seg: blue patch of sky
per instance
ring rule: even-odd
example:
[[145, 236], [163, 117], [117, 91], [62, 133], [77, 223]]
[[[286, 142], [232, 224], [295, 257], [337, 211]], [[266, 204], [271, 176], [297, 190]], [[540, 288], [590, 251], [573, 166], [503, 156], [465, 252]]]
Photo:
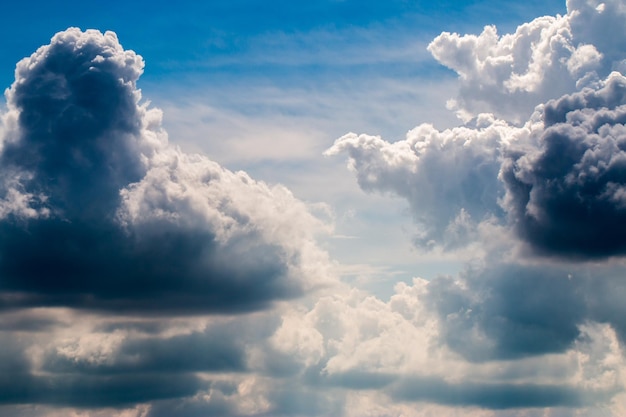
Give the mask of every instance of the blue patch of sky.
[[[408, 58], [391, 66], [392, 57], [386, 60], [356, 60], [350, 50], [366, 50], [371, 41], [383, 48], [408, 40], [427, 42], [441, 31], [477, 32], [486, 24], [496, 23], [505, 31], [512, 30], [516, 25], [539, 15], [565, 13], [565, 5], [563, 0], [498, 1], [320, 0], [303, 2], [285, 1], [222, 0], [202, 2], [189, 0], [167, 1], [113, 1], [103, 2], [66, 1], [62, 2], [6, 2], [0, 20], [0, 68], [0, 83], [7, 87], [11, 82], [15, 63], [49, 40], [53, 34], [70, 26], [115, 31], [126, 48], [134, 49], [145, 58], [148, 67], [143, 82], [184, 81], [183, 74], [193, 81], [221, 83], [233, 77], [269, 78], [278, 77], [284, 82], [305, 77], [323, 77], [337, 74], [337, 67], [348, 68], [349, 74], [366, 76], [373, 71], [384, 69], [402, 76], [438, 71], [435, 62], [415, 67]], [[323, 54], [329, 50], [339, 51], [334, 54]]]

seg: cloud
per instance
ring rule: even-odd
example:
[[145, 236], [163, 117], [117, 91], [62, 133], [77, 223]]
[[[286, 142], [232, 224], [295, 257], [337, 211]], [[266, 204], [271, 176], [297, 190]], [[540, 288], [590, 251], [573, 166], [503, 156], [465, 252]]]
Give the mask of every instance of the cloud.
[[473, 383], [449, 384], [444, 381], [431, 378], [422, 379], [414, 378], [403, 382], [403, 384], [394, 390], [393, 397], [400, 400], [417, 401], [430, 401], [442, 404], [464, 406], [477, 406], [496, 410], [513, 408], [566, 407], [581, 407], [597, 400], [595, 393], [588, 393], [574, 388], [546, 385], [518, 384], [477, 384]]
[[[122, 48], [114, 34], [68, 29], [18, 65], [15, 84], [7, 91], [7, 111], [3, 117], [0, 180], [0, 412], [16, 416], [70, 415], [131, 417], [190, 416], [394, 415], [555, 416], [618, 413], [626, 383], [623, 349], [626, 333], [621, 229], [622, 191], [621, 167], [626, 81], [622, 75], [603, 71], [618, 64], [620, 43], [585, 35], [578, 19], [590, 19], [596, 31], [622, 13], [619, 3], [569, 2], [567, 16], [538, 19], [499, 39], [491, 28], [476, 38], [442, 34], [434, 43], [454, 66], [467, 59], [467, 78], [479, 94], [461, 103], [463, 110], [493, 106], [497, 116], [481, 114], [464, 126], [440, 131], [425, 123], [409, 132], [406, 139], [392, 144], [377, 136], [348, 134], [336, 141], [328, 155], [346, 152], [362, 189], [406, 198], [420, 234], [416, 239], [421, 248], [450, 250], [471, 244], [483, 250], [460, 274], [397, 283], [389, 298], [378, 297], [334, 280], [328, 255], [315, 243], [316, 235], [330, 229], [284, 187], [259, 183], [243, 172], [231, 172], [202, 155], [188, 154], [168, 144], [159, 112], [143, 102], [136, 84], [144, 66], [140, 57]], [[495, 81], [491, 91], [480, 83], [490, 77]], [[329, 284], [333, 291], [314, 291]]]
[[[376, 394], [400, 403], [434, 403], [449, 407], [472, 406], [493, 410], [544, 407], [592, 408], [610, 401], [623, 387], [621, 372], [623, 360], [618, 337], [581, 295], [594, 287], [590, 275], [581, 273], [570, 277], [557, 267], [550, 271], [517, 265], [502, 265], [497, 268], [477, 269], [466, 272], [455, 279], [442, 277], [432, 281], [416, 279], [412, 285], [398, 284], [394, 295], [386, 302], [354, 290], [319, 299], [311, 310], [284, 314], [282, 324], [270, 340], [273, 348], [300, 364], [300, 370], [289, 375], [320, 389], [341, 389], [364, 400]], [[597, 304], [612, 310], [609, 300], [598, 294]], [[618, 277], [613, 275], [612, 282], [619, 283]]]
[[528, 146], [511, 149], [502, 167], [501, 177], [507, 187], [504, 205], [518, 234], [541, 253], [587, 258], [597, 258], [623, 254], [626, 248], [625, 231], [621, 226], [625, 220], [626, 146], [626, 79], [620, 73], [612, 73], [597, 90], [589, 88], [546, 103], [543, 112], [544, 128], [537, 131], [535, 140]]
[[449, 103], [463, 119], [468, 119], [480, 113], [488, 112], [516, 123], [523, 123], [532, 112], [536, 105], [583, 87], [605, 77], [613, 70], [623, 69], [625, 50], [622, 22], [626, 13], [622, 3], [617, 0], [604, 2], [569, 0], [567, 4], [568, 13], [564, 16], [544, 16], [519, 26], [514, 33], [499, 36], [495, 26], [486, 26], [481, 35], [462, 35], [445, 32], [432, 41], [428, 49], [439, 62], [459, 74], [460, 88], [458, 97]]
[[413, 216], [420, 229], [417, 241], [421, 246], [431, 246], [442, 241], [445, 246], [454, 247], [471, 241], [477, 224], [492, 217], [499, 218], [504, 215], [497, 201], [505, 194], [502, 185], [497, 179], [503, 147], [510, 136], [523, 136], [528, 134], [527, 129], [518, 129], [485, 115], [478, 119], [476, 128], [462, 127], [438, 131], [431, 125], [423, 124], [408, 132], [405, 140], [392, 143], [387, 142], [377, 136], [348, 134], [338, 139], [332, 147], [326, 151], [326, 155], [335, 155], [346, 151], [349, 157], [349, 167], [356, 174], [359, 185], [365, 191], [391, 192], [404, 198], [409, 202]]
[[4, 118], [5, 132], [2, 142], [2, 192], [0, 230], [0, 305], [5, 307], [34, 306], [64, 306], [99, 310], [155, 313], [234, 312], [267, 308], [273, 301], [297, 297], [329, 280], [327, 255], [316, 246], [314, 236], [327, 228], [284, 187], [257, 182], [242, 172], [230, 172], [204, 156], [186, 154], [168, 144], [166, 134], [160, 127], [160, 112], [140, 103], [141, 95], [135, 84], [143, 69], [143, 59], [131, 51], [124, 51], [113, 32], [82, 31], [73, 28], [55, 35], [49, 44], [18, 64], [15, 82], [7, 92], [8, 111]]
[[108, 375], [159, 374], [182, 374], [196, 372], [243, 372], [246, 368], [242, 334], [216, 326], [201, 332], [165, 337], [160, 335], [145, 337], [122, 336], [119, 332], [103, 333], [94, 333], [93, 337], [101, 336], [102, 340], [112, 339], [111, 352], [102, 352], [98, 354], [87, 354], [81, 347], [83, 341], [79, 339], [63, 346], [58, 346], [45, 354], [43, 370], [57, 374]]
[[504, 264], [466, 270], [460, 279], [441, 277], [432, 281], [429, 286], [428, 302], [438, 313], [441, 320], [439, 324], [446, 344], [469, 360], [482, 361], [497, 359], [512, 359], [535, 355], [563, 352], [570, 348], [580, 335], [579, 325], [590, 318], [588, 308], [582, 296], [584, 292], [578, 276], [574, 281], [566, 271], [557, 268], [527, 267], [515, 264]]
[[622, 228], [624, 207], [624, 132], [626, 97], [626, 79], [619, 72], [612, 72], [606, 78], [580, 90], [537, 105], [536, 110], [521, 128], [487, 114], [481, 114], [473, 122], [462, 127], [438, 131], [428, 124], [421, 125], [410, 131], [405, 139], [391, 144], [376, 136], [349, 134], [339, 138], [326, 154], [331, 155], [346, 152], [349, 158], [349, 168], [356, 174], [359, 185], [365, 191], [390, 192], [406, 199], [419, 229], [418, 246], [450, 249], [483, 239], [480, 235], [481, 225], [491, 224], [506, 227], [498, 233], [505, 233], [510, 228], [537, 253], [583, 259], [593, 259], [623, 254], [625, 247]]
[[[626, 78], [622, 75], [625, 49], [622, 38], [613, 39], [607, 27], [621, 33], [625, 9], [622, 2], [569, 1], [567, 16], [543, 17], [518, 27], [517, 32], [499, 37], [494, 27], [487, 27], [480, 36], [443, 33], [428, 48], [439, 61], [460, 74], [460, 94], [455, 104], [466, 125], [441, 131], [425, 123], [408, 132], [406, 139], [391, 144], [377, 136], [348, 134], [338, 139], [326, 154], [347, 153], [350, 168], [363, 191], [395, 194], [406, 200], [419, 230], [418, 249], [440, 247], [448, 251], [470, 243], [482, 249], [460, 274], [400, 285], [388, 303], [373, 303], [367, 310], [379, 312], [371, 323], [388, 344], [412, 346], [411, 355], [360, 333], [358, 347], [341, 354], [327, 361], [322, 374], [343, 388], [381, 391], [394, 400], [498, 410], [525, 408], [521, 411], [499, 411], [489, 415], [532, 415], [531, 408], [550, 408], [550, 414], [592, 414], [599, 404], [619, 404], [624, 387], [623, 346], [625, 341], [623, 261], [624, 141]], [[401, 334], [392, 336], [382, 321], [390, 320]]]

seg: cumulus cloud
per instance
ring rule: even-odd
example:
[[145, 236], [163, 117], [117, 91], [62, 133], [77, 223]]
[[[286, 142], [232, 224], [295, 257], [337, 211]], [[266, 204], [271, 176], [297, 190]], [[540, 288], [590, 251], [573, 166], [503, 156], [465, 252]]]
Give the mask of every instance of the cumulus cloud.
[[2, 142], [2, 191], [0, 229], [0, 303], [3, 307], [30, 306], [64, 306], [115, 311], [158, 312], [197, 312], [244, 311], [266, 308], [272, 301], [297, 297], [329, 280], [326, 254], [315, 246], [314, 235], [326, 228], [286, 188], [255, 181], [245, 173], [229, 171], [203, 156], [186, 154], [167, 144], [167, 136], [160, 126], [160, 112], [140, 103], [141, 95], [135, 84], [143, 69], [143, 59], [131, 51], [123, 50], [114, 33], [69, 29], [54, 36], [49, 44], [18, 63], [15, 82], [6, 93], [8, 110], [4, 118], [5, 132]]
[[[384, 351], [387, 345], [330, 359], [325, 366], [326, 376], [340, 386], [382, 392], [394, 400], [497, 409], [545, 407], [564, 407], [563, 415], [592, 414], [596, 404], [617, 403], [625, 387], [623, 346], [626, 341], [623, 301], [624, 235], [624, 142], [626, 78], [622, 75], [625, 49], [622, 37], [612, 37], [609, 27], [623, 33], [624, 2], [569, 1], [566, 16], [540, 18], [520, 26], [514, 34], [499, 36], [495, 27], [487, 27], [480, 36], [443, 33], [428, 48], [439, 61], [460, 74], [460, 95], [454, 104], [466, 123], [461, 127], [439, 131], [426, 124], [409, 131], [405, 140], [392, 143], [375, 136], [350, 134], [340, 137], [326, 154], [345, 154], [362, 190], [395, 194], [407, 200], [422, 235], [419, 247], [441, 246], [447, 250], [473, 241], [485, 250], [458, 275], [437, 277], [428, 282], [415, 281], [412, 299], [393, 295], [386, 307], [382, 301], [377, 318], [413, 320], [406, 312], [417, 311], [421, 321], [393, 325], [402, 328], [398, 343], [412, 346], [412, 356], [403, 356], [398, 349], [383, 355], [403, 366], [381, 362], [372, 352]], [[530, 410], [498, 413], [492, 415], [533, 415]], [[424, 345], [428, 346], [419, 361], [414, 360]], [[418, 344], [409, 340], [419, 328]], [[445, 372], [437, 367], [445, 362]]]
[[586, 275], [578, 277], [569, 287], [562, 282], [571, 282], [567, 275], [516, 265], [504, 265], [493, 270], [472, 270], [453, 279], [442, 277], [431, 282], [416, 278], [412, 284], [397, 284], [395, 294], [386, 302], [354, 290], [322, 298], [308, 311], [291, 311], [271, 339], [271, 346], [301, 364], [298, 373], [311, 385], [347, 390], [355, 402], [366, 401], [376, 392], [381, 403], [390, 400], [402, 403], [436, 403], [446, 407], [473, 406], [491, 410], [542, 407], [586, 408], [605, 403], [621, 390], [624, 382], [620, 372], [623, 361], [616, 335], [612, 328], [601, 323], [599, 317], [588, 314], [592, 307], [577, 299], [578, 292], [590, 289], [591, 282]]
[[626, 77], [614, 72], [604, 81], [599, 89], [588, 89], [547, 102], [543, 110], [544, 126], [531, 146], [511, 150], [502, 167], [501, 176], [507, 190], [504, 204], [518, 233], [539, 251], [551, 254], [595, 258], [623, 254], [626, 248], [624, 223], [625, 209], [626, 123]]
[[390, 143], [379, 137], [367, 135], [348, 134], [338, 139], [325, 154], [334, 155], [345, 152], [349, 157], [349, 167], [356, 174], [360, 187], [366, 191], [391, 192], [404, 198], [409, 202], [413, 216], [420, 228], [417, 242], [423, 247], [442, 242], [447, 248], [461, 245], [473, 240], [477, 223], [502, 216], [503, 212], [497, 201], [504, 195], [504, 190], [497, 178], [504, 145], [515, 136], [523, 137], [528, 134], [527, 129], [515, 129], [505, 122], [494, 120], [490, 115], [483, 115], [476, 122], [476, 127], [461, 127], [439, 131], [431, 125], [423, 124], [408, 132], [406, 140]]
[[429, 287], [429, 303], [440, 315], [442, 335], [447, 345], [471, 361], [481, 361], [497, 359], [510, 359], [566, 351], [580, 335], [579, 325], [590, 316], [582, 295], [583, 287], [580, 281], [585, 279], [577, 275], [576, 280], [571, 280], [571, 274], [559, 269], [540, 267], [534, 268], [513, 264], [509, 265], [491, 265], [486, 268], [467, 269], [459, 280], [443, 276], [432, 281]]
[[465, 120], [484, 112], [494, 113], [499, 117], [522, 124], [532, 112], [536, 105], [596, 82], [605, 77], [613, 70], [623, 69], [625, 54], [623, 19], [626, 15], [622, 2], [618, 0], [602, 1], [569, 0], [567, 4], [568, 13], [564, 16], [545, 16], [519, 26], [514, 33], [499, 36], [495, 26], [487, 26], [480, 35], [463, 35], [445, 32], [439, 35], [427, 48], [439, 62], [456, 72], [459, 76], [460, 86], [459, 94], [449, 105]]
[[[431, 415], [516, 416], [619, 415], [626, 379], [623, 346], [626, 340], [621, 217], [625, 199], [623, 168], [626, 80], [619, 72], [624, 40], [599, 36], [606, 26], [616, 25], [625, 8], [620, 2], [569, 1], [567, 16], [537, 19], [500, 38], [490, 26], [479, 36], [440, 35], [429, 47], [433, 55], [461, 74], [461, 95], [456, 108], [475, 118], [465, 126], [439, 131], [426, 123], [410, 131], [405, 140], [393, 144], [375, 136], [350, 134], [338, 139], [326, 154], [346, 154], [363, 190], [395, 194], [407, 200], [419, 229], [419, 247], [454, 249], [472, 242], [489, 254], [458, 274], [398, 283], [387, 300], [334, 281], [332, 293], [312, 291], [332, 281], [328, 256], [315, 242], [315, 235], [328, 229], [288, 189], [256, 181], [243, 172], [232, 172], [201, 155], [188, 154], [168, 144], [159, 111], [142, 102], [136, 83], [144, 68], [141, 57], [122, 48], [114, 34], [69, 29], [17, 65], [16, 81], [7, 92], [7, 110], [3, 117], [0, 160], [0, 413], [14, 416], [101, 415], [121, 417], [342, 415], [346, 416]], [[519, 252], [520, 241], [533, 250]]]
[[349, 167], [356, 175], [361, 188], [366, 191], [391, 192], [406, 199], [422, 234], [418, 242], [423, 246], [439, 245], [449, 248], [484, 238], [478, 232], [480, 225], [490, 223], [510, 228], [536, 253], [584, 259], [599, 258], [623, 254], [625, 249], [623, 218], [626, 197], [624, 172], [624, 124], [626, 120], [626, 77], [614, 71], [608, 77], [580, 90], [538, 105], [533, 114], [521, 128], [483, 113], [472, 124], [439, 132], [429, 125], [421, 125], [409, 132], [406, 140], [390, 143], [378, 137], [350, 134], [338, 139], [326, 154], [348, 153]]

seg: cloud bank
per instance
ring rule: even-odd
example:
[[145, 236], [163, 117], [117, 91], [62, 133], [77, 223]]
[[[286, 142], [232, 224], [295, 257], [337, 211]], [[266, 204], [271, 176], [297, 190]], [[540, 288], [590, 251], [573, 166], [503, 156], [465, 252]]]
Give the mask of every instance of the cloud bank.
[[[360, 187], [367, 192], [390, 193], [406, 200], [416, 223], [417, 249], [461, 254], [460, 248], [481, 249], [463, 253], [469, 262], [458, 276], [439, 276], [423, 284], [423, 291], [412, 304], [437, 329], [420, 341], [429, 340], [434, 352], [450, 354], [448, 373], [443, 381], [424, 375], [398, 379], [389, 384], [391, 397], [408, 401], [427, 401], [493, 409], [516, 408], [548, 408], [547, 415], [594, 415], [594, 404], [610, 403], [618, 411], [622, 400], [624, 326], [622, 301], [624, 261], [623, 198], [625, 78], [621, 73], [626, 53], [621, 37], [614, 38], [608, 28], [615, 27], [619, 34], [625, 10], [623, 2], [569, 1], [566, 16], [539, 18], [518, 27], [515, 33], [499, 36], [495, 27], [486, 27], [480, 36], [442, 33], [428, 47], [435, 58], [459, 74], [459, 95], [451, 104], [465, 122], [464, 126], [440, 131], [425, 123], [408, 132], [405, 140], [391, 143], [380, 137], [351, 133], [337, 139], [326, 155], [346, 154]], [[572, 358], [602, 353], [584, 364]], [[485, 415], [526, 415], [529, 410], [510, 413], [499, 412]], [[493, 372], [495, 364], [510, 368], [502, 374]], [[516, 381], [514, 393], [508, 391], [506, 380]], [[551, 367], [563, 359], [563, 369]], [[430, 396], [430, 389], [447, 394]]]
[[316, 236], [330, 229], [286, 188], [254, 180], [244, 172], [231, 172], [205, 156], [186, 153], [168, 143], [159, 111], [142, 101], [136, 82], [144, 69], [141, 57], [122, 48], [115, 34], [70, 28], [18, 64], [15, 83], [7, 90], [0, 154], [0, 414], [11, 416], [115, 416], [119, 417], [202, 416], [570, 416], [623, 415], [626, 405], [623, 345], [626, 339], [623, 229], [620, 225], [624, 208], [623, 171], [626, 78], [619, 72], [626, 52], [621, 38], [608, 39], [606, 27], [624, 31], [618, 23], [625, 10], [621, 2], [569, 1], [567, 16], [539, 18], [500, 38], [490, 26], [479, 36], [442, 33], [429, 47], [434, 57], [460, 74], [456, 109], [469, 118], [465, 125], [441, 131], [426, 123], [413, 129], [403, 141], [391, 143], [377, 136], [350, 133], [338, 139], [326, 154], [346, 156], [362, 190], [399, 195], [407, 201], [417, 228], [415, 242], [420, 250], [470, 258], [461, 273], [396, 283], [391, 295], [383, 299], [336, 279], [330, 257], [316, 242]]

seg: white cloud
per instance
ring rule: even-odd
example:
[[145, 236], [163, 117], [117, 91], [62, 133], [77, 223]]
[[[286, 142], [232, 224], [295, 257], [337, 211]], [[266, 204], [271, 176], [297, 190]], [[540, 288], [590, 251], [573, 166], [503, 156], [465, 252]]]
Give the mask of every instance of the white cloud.
[[356, 174], [360, 187], [366, 191], [391, 192], [404, 198], [409, 202], [412, 214], [419, 227], [418, 245], [426, 247], [440, 245], [450, 248], [471, 243], [477, 224], [503, 216], [498, 201], [505, 193], [497, 178], [503, 150], [508, 142], [524, 140], [531, 133], [528, 127], [516, 128], [489, 115], [481, 115], [476, 122], [476, 128], [462, 127], [438, 131], [431, 125], [423, 124], [410, 131], [404, 141], [390, 143], [377, 136], [348, 134], [338, 139], [326, 153], [332, 156], [346, 151], [349, 156], [349, 167]]
[[625, 50], [623, 20], [626, 15], [622, 2], [616, 0], [608, 2], [568, 0], [568, 13], [564, 16], [537, 18], [531, 22], [520, 25], [514, 33], [499, 36], [495, 26], [487, 26], [479, 36], [443, 32], [427, 48], [438, 61], [458, 73], [460, 84], [459, 96], [451, 104], [462, 118], [470, 118], [482, 112], [489, 112], [516, 123], [523, 123], [538, 104], [591, 84], [607, 76], [610, 71], [620, 68], [625, 58]]

